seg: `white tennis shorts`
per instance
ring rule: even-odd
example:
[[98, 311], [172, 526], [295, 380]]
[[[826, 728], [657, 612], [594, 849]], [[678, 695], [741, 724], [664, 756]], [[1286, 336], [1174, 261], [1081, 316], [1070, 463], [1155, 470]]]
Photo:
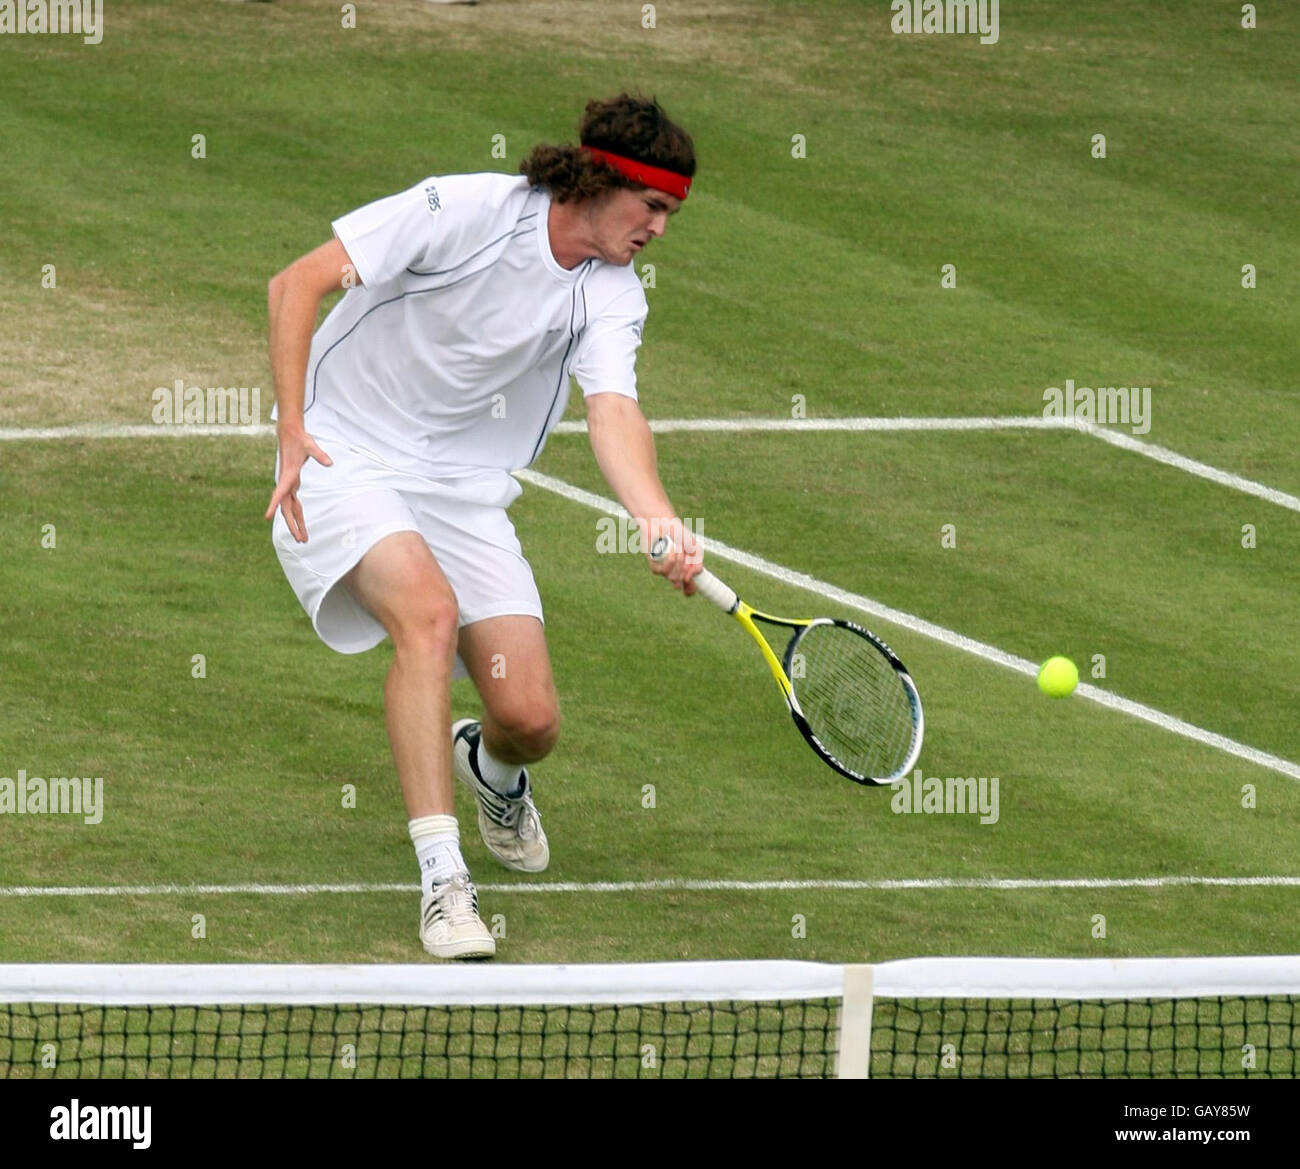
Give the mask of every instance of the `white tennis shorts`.
[[[318, 436], [319, 443], [334, 462], [328, 467], [310, 458], [302, 468], [298, 495], [308, 535], [306, 544], [295, 541], [279, 509], [274, 518], [272, 539], [284, 573], [321, 639], [338, 652], [352, 654], [372, 649], [387, 636], [382, 624], [356, 602], [341, 580], [383, 537], [405, 530], [421, 534], [457, 597], [460, 627], [501, 615], [531, 615], [542, 621], [542, 607], [535, 581], [505, 508], [465, 500], [449, 485], [397, 470], [364, 451], [333, 438]], [[464, 676], [463, 665], [457, 659], [456, 676]]]

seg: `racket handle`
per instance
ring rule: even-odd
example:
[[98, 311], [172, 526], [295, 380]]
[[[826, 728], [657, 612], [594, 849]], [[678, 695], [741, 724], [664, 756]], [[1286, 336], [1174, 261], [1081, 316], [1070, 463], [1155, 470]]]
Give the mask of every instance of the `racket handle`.
[[[706, 569], [701, 570], [692, 580], [698, 592], [727, 613], [734, 613], [739, 604], [738, 595], [720, 579]], [[668, 537], [659, 537], [652, 546], [650, 553], [651, 560], [657, 563], [662, 561], [673, 548], [673, 543]]]

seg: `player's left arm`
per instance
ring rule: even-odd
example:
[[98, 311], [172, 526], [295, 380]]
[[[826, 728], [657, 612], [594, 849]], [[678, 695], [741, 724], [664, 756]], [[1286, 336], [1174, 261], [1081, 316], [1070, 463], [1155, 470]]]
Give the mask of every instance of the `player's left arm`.
[[647, 555], [656, 536], [665, 535], [673, 540], [674, 551], [660, 562], [648, 561], [653, 571], [668, 578], [675, 588], [683, 588], [688, 596], [696, 591], [692, 579], [702, 568], [702, 559], [692, 533], [684, 528], [660, 481], [653, 435], [636, 399], [616, 392], [600, 392], [586, 397], [588, 434], [600, 471], [623, 506], [638, 524]]

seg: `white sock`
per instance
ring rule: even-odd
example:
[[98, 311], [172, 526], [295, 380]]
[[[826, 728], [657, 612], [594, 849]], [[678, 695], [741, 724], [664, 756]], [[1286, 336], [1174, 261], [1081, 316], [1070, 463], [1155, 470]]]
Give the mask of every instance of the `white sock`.
[[420, 868], [422, 895], [429, 896], [434, 883], [444, 881], [458, 874], [467, 874], [467, 868], [459, 848], [459, 832], [457, 819], [454, 815], [438, 814], [409, 820], [408, 827]]
[[491, 756], [486, 747], [480, 734], [474, 753], [474, 763], [481, 778], [496, 793], [507, 798], [519, 798], [523, 793], [523, 769], [520, 765], [502, 763]]

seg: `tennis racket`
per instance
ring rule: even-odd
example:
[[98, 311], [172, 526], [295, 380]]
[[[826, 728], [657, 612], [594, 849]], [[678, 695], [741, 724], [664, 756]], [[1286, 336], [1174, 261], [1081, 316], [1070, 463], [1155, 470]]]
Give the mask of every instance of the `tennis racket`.
[[[709, 570], [701, 570], [693, 579], [698, 592], [736, 619], [756, 641], [789, 706], [796, 727], [821, 759], [840, 774], [863, 785], [888, 785], [908, 774], [920, 755], [925, 719], [918, 690], [902, 662], [878, 636], [852, 622], [826, 617], [799, 619], [780, 617], [756, 611]], [[781, 657], [756, 622], [792, 632]], [[652, 545], [651, 560], [661, 561], [674, 545], [663, 536]]]

